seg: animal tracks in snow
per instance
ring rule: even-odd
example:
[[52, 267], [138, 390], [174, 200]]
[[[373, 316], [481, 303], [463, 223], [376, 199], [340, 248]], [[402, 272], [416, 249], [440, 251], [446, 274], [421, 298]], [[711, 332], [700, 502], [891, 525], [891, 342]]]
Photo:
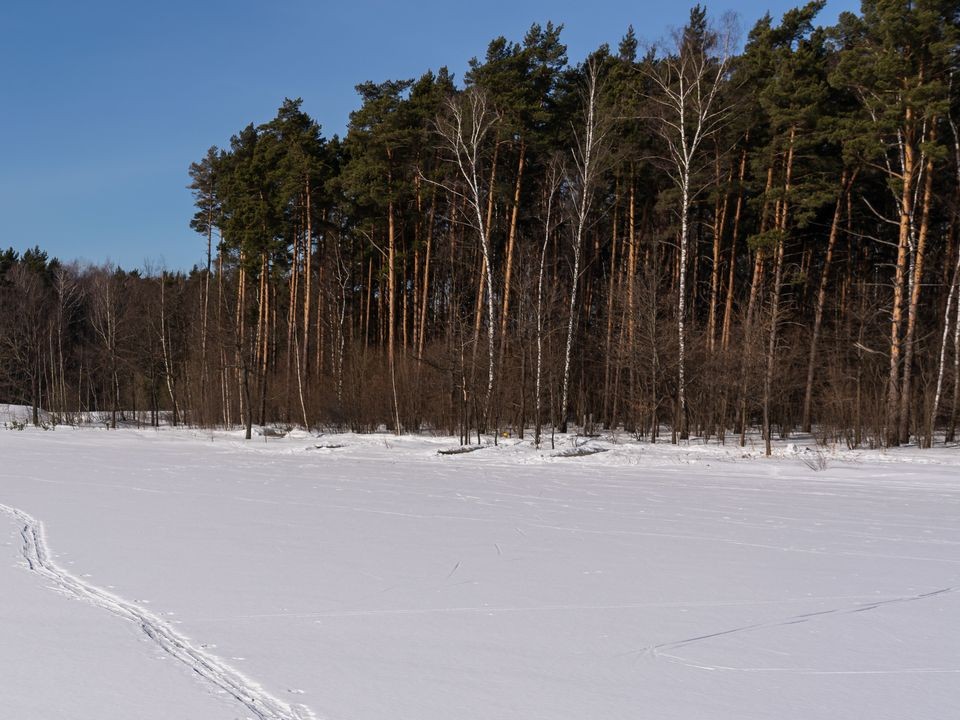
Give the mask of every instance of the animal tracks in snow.
[[95, 586], [59, 566], [53, 559], [45, 539], [43, 524], [29, 514], [17, 508], [0, 504], [0, 511], [19, 523], [22, 542], [22, 555], [27, 568], [53, 584], [54, 588], [64, 593], [102, 608], [123, 619], [137, 624], [143, 633], [169, 656], [183, 663], [191, 670], [244, 706], [256, 720], [317, 720], [312, 711], [304, 705], [291, 705], [275, 698], [258, 685], [204, 650], [205, 646], [196, 647], [155, 614], [104, 589]]

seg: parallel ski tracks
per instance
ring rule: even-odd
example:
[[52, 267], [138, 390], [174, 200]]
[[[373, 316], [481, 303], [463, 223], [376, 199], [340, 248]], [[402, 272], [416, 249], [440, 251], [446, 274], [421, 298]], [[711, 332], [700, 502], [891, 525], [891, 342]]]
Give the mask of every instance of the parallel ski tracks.
[[217, 658], [194, 646], [162, 619], [139, 606], [77, 577], [59, 566], [52, 558], [45, 536], [43, 523], [24, 511], [1, 503], [0, 510], [21, 525], [22, 555], [28, 568], [50, 582], [60, 591], [104, 609], [125, 620], [135, 623], [145, 635], [166, 653], [182, 663], [205, 680], [229, 695], [246, 708], [258, 720], [318, 720], [306, 706], [288, 704], [266, 692], [263, 688]]

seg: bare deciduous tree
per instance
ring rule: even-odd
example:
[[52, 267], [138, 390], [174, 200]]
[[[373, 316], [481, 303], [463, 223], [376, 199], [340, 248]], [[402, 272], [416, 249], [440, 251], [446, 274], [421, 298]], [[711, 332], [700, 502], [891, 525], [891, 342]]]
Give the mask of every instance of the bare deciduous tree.
[[[486, 180], [485, 164], [490, 132], [498, 120], [498, 115], [482, 89], [473, 86], [460, 94], [448, 97], [444, 113], [436, 121], [435, 128], [460, 181], [456, 184], [451, 183], [444, 186], [448, 191], [462, 199], [460, 218], [477, 232], [484, 265], [486, 296], [488, 361], [488, 376], [483, 415], [486, 424], [488, 420], [496, 373], [494, 347], [495, 321], [490, 224], [486, 209], [491, 190]], [[436, 182], [423, 177], [428, 182]]]
[[543, 353], [544, 319], [543, 302], [545, 266], [548, 247], [557, 224], [554, 203], [560, 188], [560, 169], [558, 160], [554, 159], [549, 165], [545, 187], [543, 240], [539, 257], [536, 312], [536, 344], [537, 350], [535, 380], [535, 446], [540, 447], [542, 430], [542, 417], [541, 413], [542, 401]]
[[565, 349], [560, 411], [560, 430], [566, 432], [571, 357], [577, 316], [577, 300], [583, 240], [593, 202], [596, 184], [601, 170], [605, 136], [609, 124], [598, 108], [598, 98], [600, 90], [600, 63], [595, 57], [586, 62], [582, 100], [583, 126], [582, 131], [574, 127], [574, 143], [570, 151], [573, 170], [566, 179], [573, 218], [571, 242], [574, 258]]
[[698, 184], [697, 175], [707, 161], [703, 149], [706, 140], [716, 135], [728, 121], [731, 109], [720, 96], [724, 79], [729, 69], [733, 36], [730, 23], [722, 30], [708, 29], [704, 12], [698, 5], [692, 11], [689, 25], [675, 35], [672, 51], [664, 57], [643, 66], [653, 88], [648, 97], [653, 109], [652, 126], [664, 144], [664, 166], [681, 196], [677, 212], [680, 222], [679, 251], [679, 282], [677, 306], [678, 360], [677, 395], [677, 426], [682, 440], [688, 436], [686, 417], [686, 274], [690, 233], [689, 207], [704, 188]]

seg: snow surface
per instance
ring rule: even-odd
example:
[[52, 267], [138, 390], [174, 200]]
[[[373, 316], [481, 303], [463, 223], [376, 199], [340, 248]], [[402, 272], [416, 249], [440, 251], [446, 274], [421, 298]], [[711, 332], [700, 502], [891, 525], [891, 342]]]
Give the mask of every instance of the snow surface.
[[440, 455], [457, 444], [449, 438], [293, 434], [245, 443], [232, 432], [75, 429], [0, 431], [0, 718], [92, 720], [177, 718], [281, 720], [620, 719], [950, 718], [960, 700], [960, 451], [828, 452], [825, 471], [812, 470], [822, 456], [800, 445], [781, 444], [773, 460], [729, 444], [641, 445], [622, 438], [592, 439], [584, 447], [605, 452], [564, 458], [579, 441], [564, 436], [556, 452], [513, 439], [469, 454]]

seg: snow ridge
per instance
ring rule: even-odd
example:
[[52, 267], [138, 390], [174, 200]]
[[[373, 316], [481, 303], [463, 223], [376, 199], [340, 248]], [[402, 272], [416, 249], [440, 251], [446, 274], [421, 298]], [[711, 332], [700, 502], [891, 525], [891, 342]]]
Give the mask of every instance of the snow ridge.
[[28, 568], [53, 583], [56, 589], [107, 610], [117, 616], [137, 624], [145, 635], [168, 654], [183, 663], [196, 673], [237, 700], [258, 720], [318, 720], [312, 711], [304, 705], [292, 706], [272, 696], [261, 687], [215, 657], [194, 646], [165, 622], [146, 610], [107, 591], [83, 581], [57, 565], [51, 558], [42, 523], [24, 511], [0, 503], [0, 510], [22, 525], [21, 534], [23, 541], [22, 553]]

